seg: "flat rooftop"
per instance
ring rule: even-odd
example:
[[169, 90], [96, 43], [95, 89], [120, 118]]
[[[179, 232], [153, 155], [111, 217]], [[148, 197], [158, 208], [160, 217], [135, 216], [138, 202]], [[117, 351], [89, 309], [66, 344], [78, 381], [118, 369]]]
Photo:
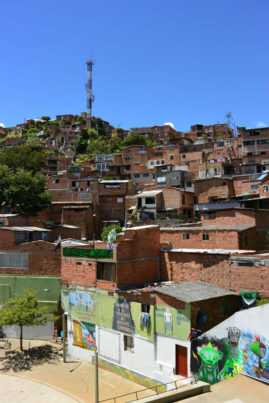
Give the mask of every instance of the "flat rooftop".
[[182, 301], [189, 303], [208, 299], [221, 297], [231, 295], [238, 295], [237, 293], [206, 283], [198, 281], [193, 282], [173, 283], [162, 286], [157, 287], [153, 289], [154, 291], [164, 295], [170, 296]]

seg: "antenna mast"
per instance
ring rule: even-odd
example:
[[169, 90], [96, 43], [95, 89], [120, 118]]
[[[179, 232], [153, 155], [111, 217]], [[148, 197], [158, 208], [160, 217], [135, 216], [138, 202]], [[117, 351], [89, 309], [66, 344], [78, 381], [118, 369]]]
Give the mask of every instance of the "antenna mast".
[[92, 67], [94, 64], [95, 63], [91, 60], [90, 60], [86, 62], [87, 66], [87, 82], [85, 86], [86, 87], [87, 101], [87, 120], [89, 124], [89, 126], [91, 126], [92, 112], [92, 104], [94, 101], [94, 96], [92, 90]]

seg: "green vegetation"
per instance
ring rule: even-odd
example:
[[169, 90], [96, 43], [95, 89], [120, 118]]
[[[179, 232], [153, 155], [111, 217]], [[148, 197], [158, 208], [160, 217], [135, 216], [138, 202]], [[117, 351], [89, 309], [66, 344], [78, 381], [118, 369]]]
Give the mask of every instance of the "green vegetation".
[[121, 227], [117, 225], [111, 225], [106, 227], [105, 227], [102, 232], [101, 234], [101, 238], [102, 240], [107, 242], [108, 240], [108, 235], [111, 230], [115, 229], [117, 236], [121, 231], [122, 233], [122, 227]]
[[31, 326], [45, 324], [50, 318], [49, 311], [46, 307], [42, 307], [42, 308], [38, 306], [38, 300], [36, 294], [33, 290], [25, 290], [22, 297], [16, 295], [15, 298], [9, 299], [8, 303], [0, 310], [0, 326], [5, 325], [16, 325], [20, 327], [20, 350], [23, 351], [23, 326]]
[[129, 134], [122, 142], [122, 146], [127, 147], [125, 146], [136, 145], [146, 145], [146, 141], [143, 135], [137, 134]]
[[15, 146], [8, 148], [4, 148], [0, 153], [0, 165], [5, 165], [9, 167], [13, 172], [20, 168], [34, 172], [38, 172], [45, 164], [44, 162], [46, 154], [42, 145], [38, 143], [30, 143], [25, 145], [19, 146]]
[[256, 303], [257, 306], [269, 303], [269, 298], [260, 298], [262, 299], [258, 299], [257, 298]]
[[50, 205], [51, 196], [46, 189], [46, 180], [45, 176], [38, 172], [34, 173], [28, 169], [28, 171], [23, 168], [18, 168], [15, 172], [9, 167], [5, 165], [0, 165], [1, 190], [0, 195], [0, 205], [4, 204], [12, 208], [19, 213], [29, 215], [35, 215], [37, 212]]

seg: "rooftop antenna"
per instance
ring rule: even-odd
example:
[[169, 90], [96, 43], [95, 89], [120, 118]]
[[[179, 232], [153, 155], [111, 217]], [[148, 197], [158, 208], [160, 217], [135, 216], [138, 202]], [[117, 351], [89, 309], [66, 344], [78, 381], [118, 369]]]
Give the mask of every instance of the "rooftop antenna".
[[91, 59], [86, 62], [87, 68], [87, 82], [85, 86], [86, 87], [87, 101], [87, 123], [89, 127], [91, 127], [92, 111], [92, 103], [93, 103], [95, 98], [94, 97], [92, 90], [92, 68], [94, 64], [94, 63], [91, 56]]

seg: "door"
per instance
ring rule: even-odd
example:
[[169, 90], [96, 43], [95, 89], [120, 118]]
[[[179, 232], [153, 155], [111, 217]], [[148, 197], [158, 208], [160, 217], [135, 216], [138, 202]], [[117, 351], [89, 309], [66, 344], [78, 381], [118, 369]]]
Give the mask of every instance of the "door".
[[181, 376], [186, 377], [188, 376], [187, 355], [187, 348], [179, 345], [176, 345], [176, 374]]

